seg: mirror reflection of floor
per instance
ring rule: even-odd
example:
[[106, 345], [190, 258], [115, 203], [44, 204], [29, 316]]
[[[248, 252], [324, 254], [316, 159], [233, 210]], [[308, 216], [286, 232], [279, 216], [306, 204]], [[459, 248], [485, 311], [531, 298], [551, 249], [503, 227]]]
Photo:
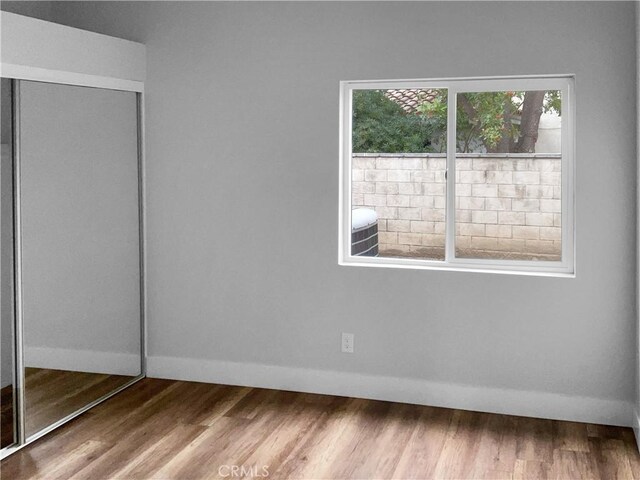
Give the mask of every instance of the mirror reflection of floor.
[[25, 373], [26, 432], [27, 437], [50, 425], [116, 389], [131, 380], [130, 376], [113, 375], [50, 369], [31, 368], [27, 367]]
[[0, 448], [3, 448], [12, 444], [13, 442], [13, 387], [11, 384], [0, 389], [0, 417], [1, 421], [0, 426]]

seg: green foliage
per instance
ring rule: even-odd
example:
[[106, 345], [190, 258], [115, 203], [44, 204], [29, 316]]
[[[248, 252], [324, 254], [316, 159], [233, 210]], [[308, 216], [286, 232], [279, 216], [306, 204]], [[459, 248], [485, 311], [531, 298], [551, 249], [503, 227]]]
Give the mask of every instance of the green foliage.
[[[433, 121], [427, 116], [406, 113], [398, 104], [387, 98], [382, 90], [355, 90], [353, 94], [353, 124], [352, 147], [354, 153], [412, 153], [433, 152], [436, 148], [431, 140], [441, 137], [434, 132], [435, 124], [441, 121], [441, 116]], [[444, 121], [446, 127], [446, 100]]]
[[[457, 146], [459, 152], [471, 152], [481, 144], [489, 151], [495, 150], [501, 142], [507, 142], [507, 148], [517, 140], [519, 133], [519, 115], [524, 101], [525, 91], [502, 91], [501, 92], [459, 93], [457, 100]], [[443, 116], [446, 120], [446, 90], [438, 90], [434, 101], [421, 104], [418, 109], [420, 114], [428, 116]], [[552, 112], [560, 114], [560, 91], [546, 91], [543, 106], [543, 112]]]
[[555, 113], [560, 116], [561, 114], [561, 91], [557, 90], [546, 91], [545, 97], [545, 101], [543, 107], [545, 113]]
[[[446, 151], [447, 113], [447, 89], [431, 91], [436, 95], [431, 101], [426, 101], [419, 105], [416, 113], [407, 113], [396, 103], [385, 96], [383, 90], [358, 90], [353, 92], [353, 153], [413, 153]], [[525, 95], [524, 91], [460, 93], [457, 99], [457, 148], [459, 152], [469, 152], [478, 151], [482, 147], [488, 151], [510, 151], [519, 136], [520, 115]], [[543, 111], [561, 114], [561, 104], [560, 91], [545, 92]]]

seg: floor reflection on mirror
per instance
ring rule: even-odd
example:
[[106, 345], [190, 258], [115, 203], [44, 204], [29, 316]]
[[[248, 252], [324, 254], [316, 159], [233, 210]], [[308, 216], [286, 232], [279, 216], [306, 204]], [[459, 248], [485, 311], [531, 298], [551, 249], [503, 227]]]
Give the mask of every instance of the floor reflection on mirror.
[[128, 376], [103, 374], [39, 368], [25, 368], [25, 374], [26, 394], [25, 398], [26, 410], [26, 428], [27, 436], [31, 435], [86, 406], [90, 403], [120, 387], [132, 379]]
[[14, 420], [13, 397], [13, 385], [10, 384], [0, 389], [0, 413], [1, 417], [0, 436], [0, 448], [4, 448], [14, 443]]

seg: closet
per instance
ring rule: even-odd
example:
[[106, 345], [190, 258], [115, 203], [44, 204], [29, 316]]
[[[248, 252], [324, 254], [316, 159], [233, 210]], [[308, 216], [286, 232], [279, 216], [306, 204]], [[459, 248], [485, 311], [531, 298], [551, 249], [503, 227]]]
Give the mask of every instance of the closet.
[[0, 335], [0, 401], [1, 405], [0, 456], [5, 457], [137, 381], [145, 376], [145, 335], [143, 122], [144, 52], [143, 45], [3, 12], [1, 16], [2, 25], [1, 90], [2, 139], [0, 179], [1, 196], [0, 293], [1, 312]]

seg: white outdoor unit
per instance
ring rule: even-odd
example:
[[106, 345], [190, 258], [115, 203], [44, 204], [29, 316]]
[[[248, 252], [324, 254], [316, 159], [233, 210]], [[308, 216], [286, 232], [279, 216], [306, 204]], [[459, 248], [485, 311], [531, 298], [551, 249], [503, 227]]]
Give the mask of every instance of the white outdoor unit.
[[352, 210], [351, 256], [378, 256], [378, 220], [376, 212], [373, 209], [360, 208]]

